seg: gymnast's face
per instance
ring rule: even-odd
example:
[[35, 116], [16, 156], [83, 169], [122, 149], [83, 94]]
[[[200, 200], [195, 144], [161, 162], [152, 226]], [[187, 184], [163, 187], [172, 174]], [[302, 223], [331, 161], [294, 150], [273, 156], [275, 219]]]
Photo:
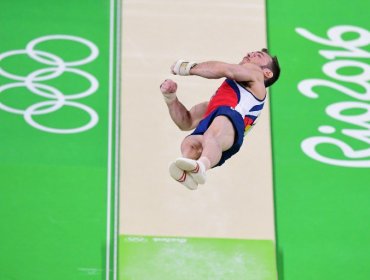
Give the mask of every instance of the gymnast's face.
[[250, 52], [244, 57], [240, 63], [241, 65], [247, 63], [251, 63], [260, 66], [265, 66], [272, 62], [272, 58], [266, 53], [261, 51], [256, 51], [254, 52]]

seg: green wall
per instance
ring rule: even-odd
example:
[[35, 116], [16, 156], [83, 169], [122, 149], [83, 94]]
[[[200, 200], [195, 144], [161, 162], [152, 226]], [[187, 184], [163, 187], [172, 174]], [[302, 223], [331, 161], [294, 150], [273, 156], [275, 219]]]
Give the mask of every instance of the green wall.
[[0, 222], [0, 279], [35, 280], [113, 279], [116, 269], [114, 264], [117, 226], [115, 198], [117, 189], [115, 162], [117, 153], [116, 128], [116, 103], [116, 54], [117, 35], [116, 30], [116, 1], [49, 1], [43, 0], [31, 1], [22, 0], [18, 1], [2, 1], [0, 5], [0, 88]]
[[347, 1], [318, 1], [300, 2], [284, 0], [267, 2], [268, 20], [268, 38], [270, 50], [279, 57], [282, 70], [281, 79], [271, 90], [273, 151], [278, 262], [279, 278], [284, 280], [329, 279], [370, 279], [370, 225], [369, 221], [370, 173], [370, 123], [370, 68], [369, 64], [370, 52], [370, 38], [368, 13], [370, 2], [361, 0]]

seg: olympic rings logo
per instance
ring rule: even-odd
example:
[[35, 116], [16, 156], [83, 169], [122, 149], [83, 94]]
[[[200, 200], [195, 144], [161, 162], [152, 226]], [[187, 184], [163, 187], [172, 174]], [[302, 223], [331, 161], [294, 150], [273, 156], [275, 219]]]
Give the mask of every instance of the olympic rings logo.
[[[10, 89], [17, 88], [25, 88], [33, 94], [49, 99], [46, 101], [42, 101], [32, 105], [25, 109], [18, 109], [9, 106], [0, 101], [0, 109], [10, 113], [22, 115], [27, 123], [33, 127], [42, 131], [59, 134], [69, 134], [82, 132], [90, 129], [96, 125], [98, 121], [98, 114], [91, 108], [74, 100], [83, 98], [92, 94], [98, 89], [99, 84], [96, 78], [92, 75], [75, 67], [89, 63], [96, 59], [99, 53], [98, 48], [91, 42], [85, 39], [79, 37], [67, 35], [49, 35], [34, 39], [28, 43], [25, 49], [21, 50], [12, 50], [0, 54], [0, 75], [17, 82], [1, 85], [0, 88], [0, 98], [2, 93]], [[76, 108], [85, 112], [89, 115], [89, 122], [80, 127], [70, 128], [59, 128], [49, 127], [41, 124], [36, 121], [34, 116], [50, 114], [60, 109], [65, 106], [68, 106]], [[89, 50], [89, 55], [79, 60], [71, 61], [65, 61], [59, 56], [43, 50], [37, 50], [36, 46], [40, 43], [51, 40], [67, 40], [76, 42], [87, 46]], [[66, 72], [81, 76], [89, 82], [89, 87], [86, 91], [66, 95], [58, 89], [52, 86], [43, 83], [41, 82], [59, 77]], [[36, 70], [26, 76], [21, 76], [5, 71], [1, 66], [1, 62], [6, 58], [19, 55], [26, 55], [30, 58], [39, 63], [46, 65], [45, 68]]]

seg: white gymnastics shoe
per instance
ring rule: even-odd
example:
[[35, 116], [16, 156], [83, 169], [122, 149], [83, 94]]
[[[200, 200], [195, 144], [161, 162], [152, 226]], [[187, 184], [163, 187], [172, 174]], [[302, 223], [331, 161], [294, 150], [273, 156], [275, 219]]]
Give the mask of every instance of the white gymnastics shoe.
[[171, 177], [185, 186], [189, 189], [191, 190], [195, 190], [198, 188], [198, 184], [192, 176], [187, 172], [183, 170], [178, 167], [177, 166], [175, 162], [174, 162], [170, 164], [169, 169], [169, 170]]
[[202, 162], [186, 158], [181, 157], [177, 159], [176, 159], [175, 163], [178, 168], [185, 171], [194, 179], [196, 183], [200, 184], [204, 184], [206, 181], [206, 169], [203, 163]]

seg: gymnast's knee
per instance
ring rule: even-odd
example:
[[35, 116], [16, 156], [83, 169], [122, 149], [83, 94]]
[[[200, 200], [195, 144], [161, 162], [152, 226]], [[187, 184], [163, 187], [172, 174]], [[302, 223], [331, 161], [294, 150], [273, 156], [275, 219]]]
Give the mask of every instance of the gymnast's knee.
[[202, 149], [203, 150], [201, 141], [198, 140], [200, 139], [195, 139], [190, 136], [184, 139], [181, 145], [181, 151], [183, 156], [187, 158], [196, 159], [194, 160], [199, 159], [202, 153]]

